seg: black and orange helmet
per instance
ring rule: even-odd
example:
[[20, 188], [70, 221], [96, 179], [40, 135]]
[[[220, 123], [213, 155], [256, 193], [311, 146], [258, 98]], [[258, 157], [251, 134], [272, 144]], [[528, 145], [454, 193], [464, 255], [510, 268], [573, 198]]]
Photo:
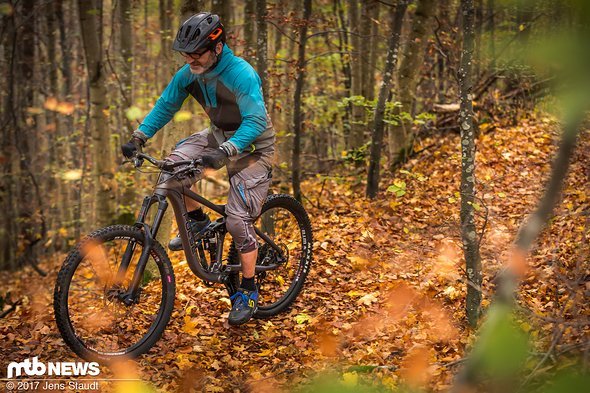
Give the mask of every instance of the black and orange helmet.
[[188, 53], [193, 53], [201, 49], [211, 49], [220, 41], [225, 43], [225, 30], [218, 15], [206, 12], [202, 12], [194, 15], [189, 18], [183, 23], [178, 32], [175, 40], [173, 44], [173, 50]]

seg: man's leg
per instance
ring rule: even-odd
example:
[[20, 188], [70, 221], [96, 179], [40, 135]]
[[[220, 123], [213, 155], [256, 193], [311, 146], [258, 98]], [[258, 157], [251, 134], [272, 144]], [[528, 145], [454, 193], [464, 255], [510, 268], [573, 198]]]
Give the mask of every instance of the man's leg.
[[242, 268], [242, 279], [240, 287], [251, 291], [256, 291], [255, 274], [255, 267], [257, 259], [258, 251], [259, 250], [255, 249], [249, 252], [243, 253], [239, 253], [239, 256]]
[[[178, 143], [167, 159], [174, 161], [182, 160], [195, 159], [201, 157], [209, 151], [217, 148], [217, 145], [210, 135], [207, 128], [206, 129], [194, 134], [183, 140]], [[188, 213], [189, 225], [190, 230], [197, 233], [209, 224], [209, 217], [203, 211], [200, 205], [195, 201], [185, 196], [184, 199], [186, 208]], [[170, 250], [175, 251], [183, 250], [182, 242], [179, 235], [171, 240], [168, 246]]]
[[[232, 309], [228, 319], [230, 324], [235, 325], [247, 322], [256, 311], [258, 302], [258, 291], [255, 281], [255, 266], [258, 254], [258, 243], [253, 223], [260, 214], [262, 206], [267, 194], [270, 183], [270, 164], [267, 160], [260, 158], [249, 166], [230, 176], [230, 190], [226, 207], [226, 226], [232, 237], [242, 265], [242, 280], [238, 292], [232, 296]], [[227, 168], [232, 174], [231, 168]]]

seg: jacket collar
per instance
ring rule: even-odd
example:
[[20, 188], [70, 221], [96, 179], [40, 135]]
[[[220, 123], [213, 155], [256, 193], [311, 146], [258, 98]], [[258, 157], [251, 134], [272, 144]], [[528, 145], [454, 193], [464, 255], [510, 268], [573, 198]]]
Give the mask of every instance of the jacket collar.
[[224, 43], [223, 47], [220, 60], [214, 68], [207, 72], [201, 75], [207, 79], [214, 78], [218, 76], [223, 72], [226, 67], [230, 64], [234, 55], [231, 49]]

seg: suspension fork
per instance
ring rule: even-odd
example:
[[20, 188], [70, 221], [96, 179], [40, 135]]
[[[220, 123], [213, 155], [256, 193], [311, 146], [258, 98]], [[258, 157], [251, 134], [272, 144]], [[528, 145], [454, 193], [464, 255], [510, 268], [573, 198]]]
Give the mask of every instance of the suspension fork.
[[[122, 299], [126, 305], [132, 304], [135, 300], [139, 290], [141, 280], [143, 276], [156, 235], [168, 205], [165, 196], [153, 194], [155, 195], [145, 197], [135, 226], [143, 228], [144, 238], [144, 246], [136, 268], [135, 268], [131, 284], [126, 293], [122, 295]], [[137, 244], [135, 240], [130, 240], [123, 255], [117, 274], [117, 283], [122, 282], [130, 265], [131, 259]], [[145, 221], [148, 211], [155, 202], [159, 205], [151, 228]]]

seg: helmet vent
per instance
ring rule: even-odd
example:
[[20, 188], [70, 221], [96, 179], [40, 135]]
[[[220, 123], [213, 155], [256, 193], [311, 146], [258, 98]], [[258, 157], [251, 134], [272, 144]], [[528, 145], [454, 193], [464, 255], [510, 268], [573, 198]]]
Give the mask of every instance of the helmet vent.
[[185, 30], [184, 39], [186, 39], [190, 33], [191, 30], [190, 27], [186, 29]]
[[195, 40], [200, 34], [200, 30], [201, 29], [197, 28], [191, 37], [190, 40], [191, 41]]
[[209, 24], [211, 24], [213, 20], [213, 19], [211, 16], [207, 18], [208, 25]]

